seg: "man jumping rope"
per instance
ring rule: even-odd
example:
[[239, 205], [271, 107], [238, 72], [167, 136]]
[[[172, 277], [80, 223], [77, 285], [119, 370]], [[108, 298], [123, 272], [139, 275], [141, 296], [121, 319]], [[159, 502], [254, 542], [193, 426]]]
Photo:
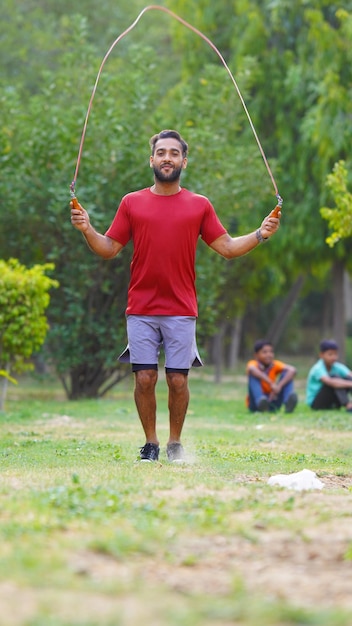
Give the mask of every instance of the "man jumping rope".
[[185, 461], [185, 453], [180, 439], [189, 401], [188, 374], [190, 367], [202, 365], [196, 345], [196, 320], [198, 313], [195, 283], [195, 265], [196, 249], [199, 236], [214, 250], [226, 259], [242, 256], [273, 235], [279, 228], [280, 219], [269, 214], [256, 231], [237, 237], [231, 237], [219, 220], [209, 199], [180, 187], [181, 172], [187, 165], [188, 145], [176, 130], [164, 130], [150, 138], [150, 165], [154, 173], [154, 185], [126, 195], [122, 200], [111, 225], [104, 235], [99, 233], [91, 225], [87, 211], [80, 205], [76, 209], [71, 202], [71, 221], [73, 226], [83, 233], [88, 245], [93, 252], [105, 259], [114, 258], [132, 240], [133, 254], [126, 312], [128, 346], [119, 358], [123, 362], [130, 362], [135, 376], [135, 402], [146, 440], [140, 451], [140, 461], [157, 461], [159, 457], [159, 442], [156, 429], [156, 388], [160, 347], [164, 348], [166, 380], [169, 392], [168, 402], [169, 414], [169, 439], [167, 445], [167, 457], [170, 462]]

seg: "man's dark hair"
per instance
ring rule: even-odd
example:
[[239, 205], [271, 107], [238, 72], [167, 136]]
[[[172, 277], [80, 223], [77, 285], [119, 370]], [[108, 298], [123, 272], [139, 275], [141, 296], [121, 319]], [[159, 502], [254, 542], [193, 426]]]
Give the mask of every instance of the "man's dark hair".
[[155, 148], [156, 144], [159, 139], [172, 138], [178, 140], [182, 147], [182, 154], [184, 158], [187, 157], [188, 151], [188, 145], [178, 132], [177, 130], [163, 130], [151, 137], [150, 141], [149, 141], [152, 153], [154, 156]]
[[260, 339], [256, 341], [254, 345], [254, 353], [256, 353], [262, 349], [263, 347], [268, 345], [272, 347], [273, 347], [272, 343], [269, 340], [265, 339]]
[[325, 352], [329, 350], [339, 350], [338, 345], [336, 341], [332, 339], [325, 339], [321, 341], [320, 346], [320, 352]]

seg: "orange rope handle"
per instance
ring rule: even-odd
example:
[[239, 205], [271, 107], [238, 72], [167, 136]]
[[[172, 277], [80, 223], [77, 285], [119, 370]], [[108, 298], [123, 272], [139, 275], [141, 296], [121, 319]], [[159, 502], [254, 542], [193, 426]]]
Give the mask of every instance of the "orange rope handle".
[[267, 170], [274, 188], [275, 194], [278, 200], [278, 204], [274, 211], [282, 207], [282, 199], [279, 195], [276, 183], [260, 141], [249, 113], [237, 83], [221, 53], [209, 38], [196, 28], [167, 8], [159, 5], [149, 5], [142, 10], [131, 25], [117, 37], [106, 53], [100, 66], [92, 92], [89, 103], [85, 119], [82, 133], [79, 148], [74, 177], [70, 187], [72, 202], [75, 198], [75, 186], [78, 174], [86, 131], [89, 117], [94, 97], [103, 68], [107, 59], [114, 48], [138, 23], [143, 15], [150, 10], [158, 10], [166, 13], [188, 28], [204, 40], [217, 54], [230, 77], [239, 97], [247, 117], [256, 141]]
[[76, 197], [77, 196], [72, 196], [71, 199], [72, 208], [76, 209], [77, 210], [81, 210], [80, 204], [79, 203]]
[[275, 205], [277, 206], [270, 212], [270, 216], [272, 217], [279, 218], [281, 217], [280, 212], [281, 214], [281, 207], [279, 205]]
[[281, 217], [281, 213], [283, 200], [278, 193], [277, 195], [276, 193], [277, 201], [278, 201], [276, 207], [271, 211], [270, 216], [277, 218], [279, 218]]

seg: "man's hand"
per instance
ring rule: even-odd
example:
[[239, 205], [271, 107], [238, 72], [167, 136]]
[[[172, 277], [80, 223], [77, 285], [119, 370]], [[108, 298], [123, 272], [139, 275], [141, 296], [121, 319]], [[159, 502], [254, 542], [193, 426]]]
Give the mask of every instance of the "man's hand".
[[76, 200], [75, 202], [76, 208], [74, 208], [72, 200], [70, 203], [71, 211], [71, 223], [77, 230], [81, 231], [90, 249], [95, 253], [103, 258], [108, 259], [115, 257], [122, 249], [124, 247], [119, 242], [105, 235], [98, 233], [91, 224], [88, 213]]
[[263, 239], [267, 239], [273, 235], [279, 229], [280, 223], [281, 211], [278, 218], [274, 217], [270, 214], [266, 217], [264, 219], [261, 225], [260, 230]]
[[91, 225], [90, 224], [89, 216], [86, 210], [78, 203], [79, 208], [74, 208], [72, 200], [70, 203], [71, 211], [71, 222], [74, 227], [78, 230], [84, 233], [88, 231]]

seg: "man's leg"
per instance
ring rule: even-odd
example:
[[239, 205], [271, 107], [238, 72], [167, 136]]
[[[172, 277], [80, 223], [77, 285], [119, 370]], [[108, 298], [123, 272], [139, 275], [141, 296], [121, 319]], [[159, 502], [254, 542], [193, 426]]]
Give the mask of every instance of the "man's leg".
[[166, 372], [166, 378], [169, 390], [169, 398], [168, 402], [169, 414], [170, 430], [168, 443], [179, 443], [184, 422], [189, 402], [188, 376], [185, 374], [177, 372]]
[[269, 401], [267, 397], [262, 390], [261, 381], [257, 378], [249, 374], [248, 381], [249, 407], [250, 411], [255, 412], [259, 410], [264, 411], [262, 410], [269, 411]]
[[329, 386], [324, 384], [316, 396], [311, 406], [312, 409], [319, 410], [324, 410], [336, 408], [341, 408], [341, 401], [337, 394], [335, 389]]
[[160, 324], [165, 354], [165, 371], [168, 388], [169, 428], [169, 439], [167, 445], [167, 457], [170, 462], [185, 462], [186, 458], [184, 450], [180, 440], [189, 401], [188, 374], [192, 366], [198, 366], [202, 365], [198, 352], [196, 342], [196, 318], [185, 316], [164, 316]]
[[349, 395], [348, 397], [349, 389], [347, 388], [336, 388], [335, 390], [334, 388], [335, 394], [335, 395], [340, 405], [341, 406], [345, 406], [349, 405]]
[[[285, 413], [292, 413], [296, 406], [298, 401], [298, 397], [294, 390], [294, 383], [291, 379], [282, 389], [279, 395], [278, 402], [279, 408], [283, 403], [285, 406]], [[280, 377], [280, 380], [285, 374], [285, 370]]]
[[154, 369], [143, 370], [135, 371], [135, 386], [134, 397], [139, 416], [145, 435], [147, 443], [159, 444], [156, 432], [156, 398], [155, 389], [158, 377], [158, 372]]
[[[279, 393], [280, 407], [282, 403], [286, 404], [288, 398], [294, 390], [294, 385], [293, 380], [290, 380], [281, 390], [280, 395]], [[287, 370], [283, 370], [285, 371], [280, 375], [279, 380], [280, 381], [284, 376]]]

